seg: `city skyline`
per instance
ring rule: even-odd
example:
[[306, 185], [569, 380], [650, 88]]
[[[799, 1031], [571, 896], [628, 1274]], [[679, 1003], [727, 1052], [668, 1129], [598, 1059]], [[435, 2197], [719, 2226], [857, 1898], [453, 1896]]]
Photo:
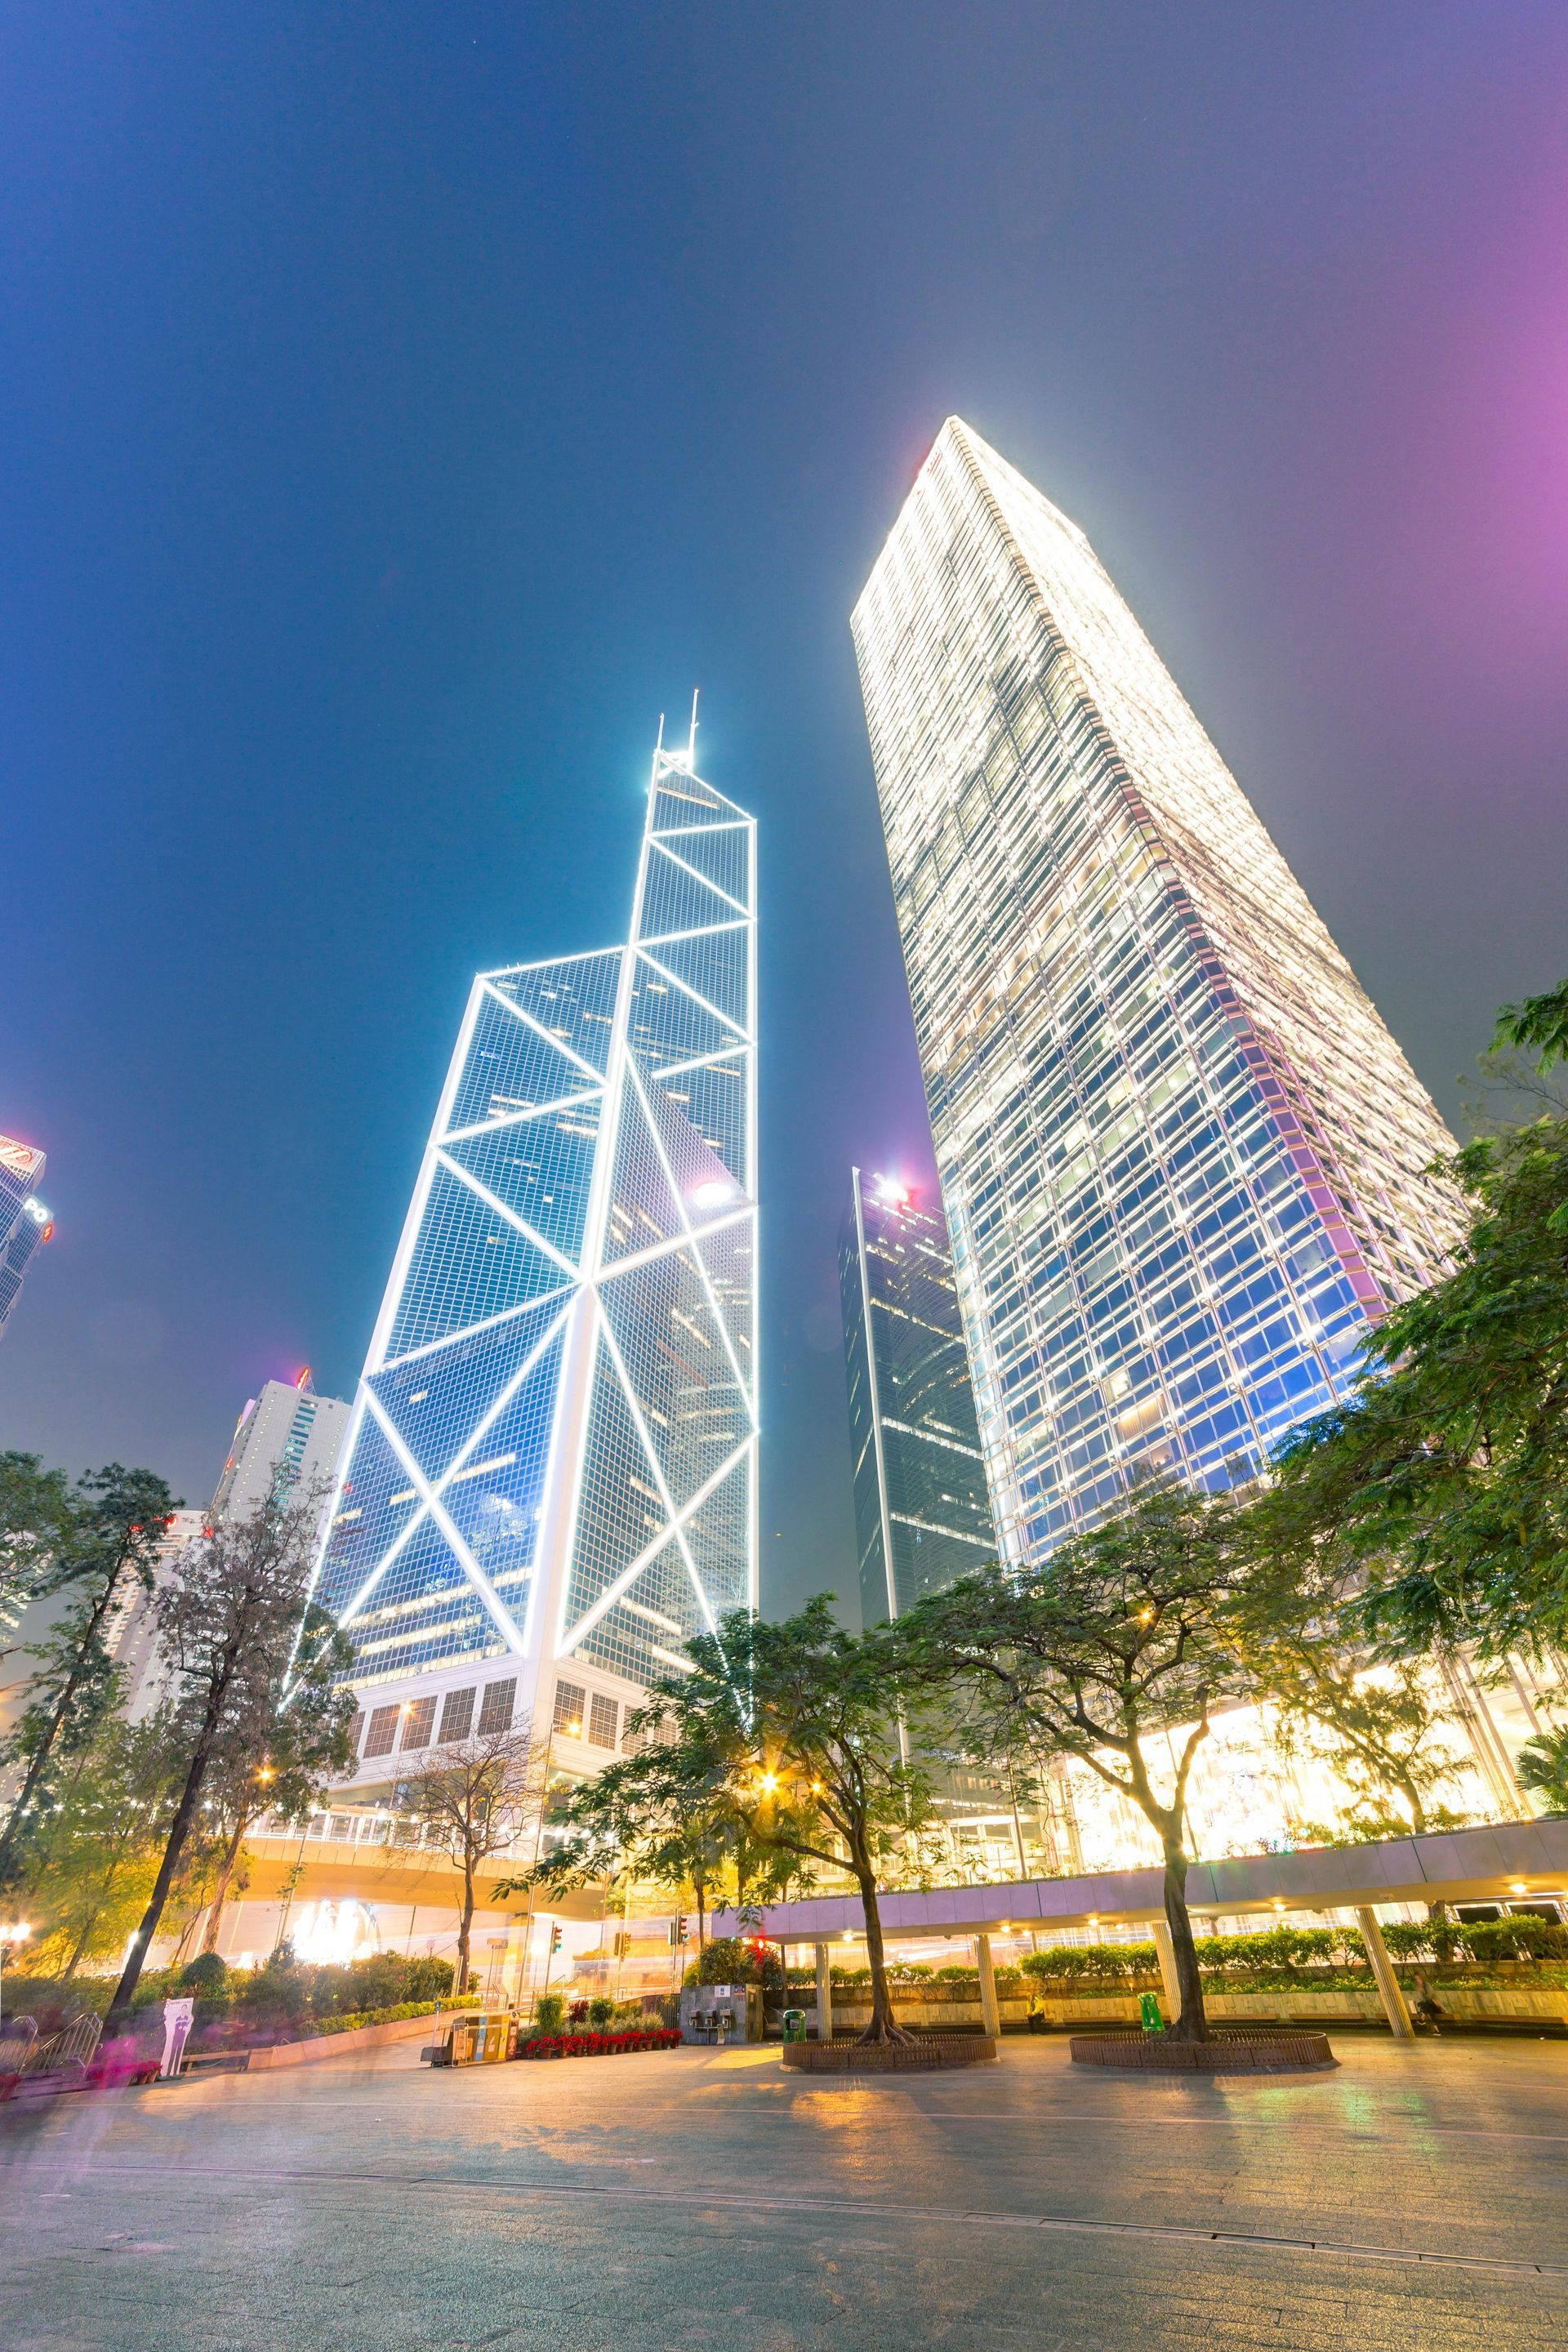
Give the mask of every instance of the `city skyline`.
[[942, 415], [960, 412], [1083, 527], [1451, 1125], [1498, 1006], [1561, 978], [1565, 601], [1557, 325], [1565, 299], [1554, 203], [1567, 23], [1555, 12], [1394, 9], [1278, 12], [1268, 31], [1155, 12], [1132, 40], [1112, 11], [841, 29], [844, 59], [798, 16], [710, 26], [482, 12], [476, 43], [428, 15], [371, 42], [349, 17], [317, 20], [302, 43], [228, 11], [140, 40], [110, 12], [74, 40], [46, 13], [19, 25], [5, 99], [28, 172], [16, 188], [6, 470], [21, 487], [8, 546], [7, 1057], [0, 1129], [46, 1148], [56, 1229], [0, 1339], [0, 1434], [60, 1465], [147, 1464], [193, 1503], [209, 1496], [241, 1402], [310, 1360], [323, 1391], [353, 1393], [471, 974], [619, 936], [626, 876], [603, 851], [639, 806], [653, 726], [702, 684], [705, 761], [763, 825], [762, 1126], [769, 1155], [764, 1590], [781, 1605], [855, 1580], [835, 1248], [849, 1164], [933, 1174], [846, 616]]
[[1006, 1560], [1037, 1563], [1152, 1475], [1224, 1486], [1236, 1461], [1255, 1475], [1289, 1428], [1347, 1392], [1368, 1326], [1439, 1272], [1461, 1223], [1458, 1195], [1429, 1169], [1453, 1141], [1400, 1050], [1080, 530], [959, 418], [949, 417], [926, 457], [855, 611], [854, 626], [889, 856], [998, 1533]]
[[613, 1748], [619, 1707], [679, 1655], [686, 1637], [757, 1597], [755, 822], [697, 772], [695, 713], [688, 744], [655, 750], [625, 946], [483, 973], [475, 979], [361, 1381], [314, 1591], [355, 1644], [354, 1686], [384, 1711], [425, 1702], [461, 1672], [500, 1658], [517, 1670], [518, 1705], [536, 1720], [559, 1713], [557, 1667], [570, 1667], [574, 1696], [556, 1729], [584, 1739], [601, 1719], [583, 1704], [597, 1677]]

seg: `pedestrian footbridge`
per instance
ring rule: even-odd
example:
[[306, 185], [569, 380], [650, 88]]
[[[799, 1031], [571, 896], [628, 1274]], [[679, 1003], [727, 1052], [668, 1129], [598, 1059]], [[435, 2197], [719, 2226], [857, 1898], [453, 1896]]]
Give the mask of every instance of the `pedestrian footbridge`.
[[[1396, 2036], [1409, 2036], [1411, 2021], [1378, 1928], [1375, 1908], [1384, 1905], [1479, 1902], [1506, 1906], [1552, 1899], [1568, 1914], [1568, 1819], [1518, 1822], [1350, 1846], [1194, 1861], [1189, 1867], [1185, 1896], [1200, 1932], [1212, 1919], [1352, 1910], [1361, 1927], [1389, 2025]], [[1169, 2000], [1180, 2007], [1162, 1895], [1163, 1873], [1158, 1866], [1057, 1878], [883, 1893], [878, 1904], [886, 1942], [973, 1937], [987, 2031], [999, 2031], [991, 1953], [991, 1936], [1146, 1925], [1152, 1929]], [[862, 1935], [865, 1920], [858, 1895], [837, 1895], [769, 1906], [747, 1914], [744, 1932], [816, 1948], [819, 2014], [831, 2014], [828, 1950], [836, 1940]], [[714, 1915], [715, 1932], [726, 1933], [725, 1915]]]

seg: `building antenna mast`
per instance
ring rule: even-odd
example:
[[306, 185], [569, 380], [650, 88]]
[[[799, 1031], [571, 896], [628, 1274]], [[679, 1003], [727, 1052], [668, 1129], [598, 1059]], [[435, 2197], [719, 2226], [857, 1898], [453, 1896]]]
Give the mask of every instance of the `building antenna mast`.
[[695, 738], [698, 726], [697, 712], [700, 689], [694, 689], [689, 737], [687, 765], [689, 772], [695, 773]]

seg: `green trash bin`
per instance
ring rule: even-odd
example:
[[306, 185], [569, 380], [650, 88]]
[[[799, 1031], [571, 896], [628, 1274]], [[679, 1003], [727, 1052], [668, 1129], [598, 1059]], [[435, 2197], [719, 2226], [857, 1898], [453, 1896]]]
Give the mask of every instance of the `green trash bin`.
[[797, 2007], [784, 2010], [783, 2016], [783, 2038], [785, 2042], [803, 2042], [806, 2040], [805, 2022], [805, 2012]]
[[1164, 2023], [1158, 1997], [1150, 1991], [1140, 1996], [1140, 2015], [1142, 2032], [1146, 2034], [1157, 2034], [1164, 2032]]

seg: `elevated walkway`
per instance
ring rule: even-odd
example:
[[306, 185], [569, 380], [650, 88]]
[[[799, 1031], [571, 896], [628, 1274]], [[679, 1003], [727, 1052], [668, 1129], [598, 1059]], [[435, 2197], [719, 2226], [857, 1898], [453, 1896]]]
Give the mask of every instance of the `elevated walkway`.
[[[1568, 1819], [1519, 1822], [1373, 1843], [1192, 1863], [1186, 1899], [1193, 1913], [1228, 1916], [1252, 1912], [1358, 1910], [1383, 1903], [1506, 1902], [1568, 1889]], [[879, 1906], [887, 1939], [994, 1933], [1005, 1927], [1047, 1931], [1150, 1923], [1163, 1919], [1162, 1871], [1153, 1867], [1074, 1876], [884, 1894]], [[763, 1906], [760, 1932], [784, 1943], [821, 1943], [864, 1929], [859, 1896], [847, 1894]], [[715, 1933], [738, 1932], [723, 1915], [714, 1914]]]

